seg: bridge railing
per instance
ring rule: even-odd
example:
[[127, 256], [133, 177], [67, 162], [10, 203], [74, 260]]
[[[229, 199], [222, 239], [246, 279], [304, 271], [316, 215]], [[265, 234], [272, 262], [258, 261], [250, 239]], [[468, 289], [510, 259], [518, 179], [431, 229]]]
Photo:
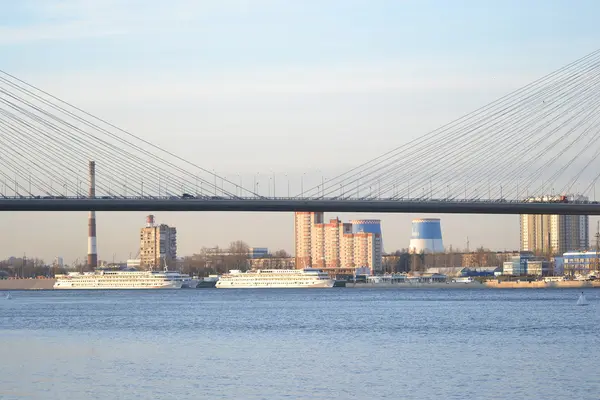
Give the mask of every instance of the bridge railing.
[[[546, 201], [533, 201], [529, 199], [520, 200], [512, 199], [462, 199], [450, 198], [446, 199], [416, 198], [376, 198], [326, 197], [249, 197], [235, 196], [231, 197], [219, 196], [196, 196], [192, 195], [178, 196], [174, 195], [166, 196], [152, 196], [154, 195], [140, 196], [102, 195], [94, 198], [94, 200], [136, 200], [159, 201], [169, 200], [170, 201], [186, 201], [195, 200], [214, 201], [218, 200], [237, 201], [253, 201], [257, 200], [266, 201], [316, 201], [357, 202], [355, 201], [368, 202], [429, 203], [460, 203], [479, 204], [502, 203], [519, 204], [542, 203], [553, 203]], [[21, 201], [36, 200], [82, 200], [91, 199], [90, 197], [81, 195], [77, 196], [12, 196], [0, 195], [0, 199], [7, 200]], [[598, 201], [582, 200], [574, 200], [567, 202], [571, 204], [600, 204]]]

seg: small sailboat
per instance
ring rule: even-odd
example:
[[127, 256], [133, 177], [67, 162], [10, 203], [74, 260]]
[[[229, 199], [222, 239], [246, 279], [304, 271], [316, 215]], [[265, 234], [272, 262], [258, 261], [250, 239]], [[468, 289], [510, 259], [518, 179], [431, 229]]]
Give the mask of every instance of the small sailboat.
[[12, 297], [10, 293], [11, 292], [7, 293], [6, 298], [8, 300], [12, 299]]
[[588, 303], [583, 292], [582, 292], [577, 301], [577, 305], [579, 306], [583, 306], [588, 305]]

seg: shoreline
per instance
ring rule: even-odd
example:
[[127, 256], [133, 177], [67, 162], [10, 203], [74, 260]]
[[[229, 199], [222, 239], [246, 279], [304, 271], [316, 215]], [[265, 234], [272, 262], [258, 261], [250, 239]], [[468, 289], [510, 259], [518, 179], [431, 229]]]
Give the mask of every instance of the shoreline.
[[600, 281], [567, 281], [553, 282], [535, 281], [531, 282], [503, 281], [491, 280], [484, 283], [475, 282], [469, 283], [457, 283], [453, 282], [443, 283], [351, 283], [346, 283], [346, 288], [394, 289], [585, 289], [600, 288]]
[[[600, 281], [569, 281], [549, 282], [537, 281], [531, 282], [503, 281], [491, 280], [484, 283], [475, 282], [469, 283], [458, 283], [454, 282], [442, 283], [357, 283], [347, 282], [343, 287], [352, 289], [356, 288], [379, 289], [587, 289], [600, 288]], [[57, 279], [50, 278], [48, 279], [12, 279], [0, 280], [0, 291], [21, 290], [55, 290], [53, 286]]]
[[57, 279], [52, 278], [44, 279], [31, 279], [19, 278], [17, 279], [4, 279], [0, 280], [0, 290], [54, 290], [53, 286]]

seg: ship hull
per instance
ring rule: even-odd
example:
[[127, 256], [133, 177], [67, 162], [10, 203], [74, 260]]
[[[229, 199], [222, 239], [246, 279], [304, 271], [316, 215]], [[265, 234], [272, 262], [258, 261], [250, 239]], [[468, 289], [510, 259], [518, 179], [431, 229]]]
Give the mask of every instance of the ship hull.
[[300, 285], [290, 284], [277, 284], [256, 282], [251, 284], [245, 284], [233, 282], [221, 281], [217, 282], [216, 288], [223, 289], [280, 289], [284, 288], [293, 289], [297, 289], [326, 288], [330, 288], [334, 286], [334, 280], [328, 280], [326, 281], [321, 281], [313, 283], [309, 283]]
[[180, 289], [182, 284], [175, 282], [163, 285], [141, 286], [142, 285], [122, 286], [124, 287], [118, 286], [100, 284], [96, 285], [82, 286], [70, 284], [60, 284], [58, 281], [53, 288], [63, 290], [130, 290], [134, 289], [139, 290], [171, 289]]

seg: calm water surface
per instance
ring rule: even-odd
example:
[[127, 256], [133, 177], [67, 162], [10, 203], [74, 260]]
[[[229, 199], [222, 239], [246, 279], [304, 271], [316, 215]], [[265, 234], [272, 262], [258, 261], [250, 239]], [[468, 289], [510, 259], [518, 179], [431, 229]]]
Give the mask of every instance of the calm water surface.
[[0, 294], [0, 399], [318, 399], [600, 399], [600, 290], [587, 290], [588, 307], [575, 306], [579, 291], [563, 290], [369, 290], [336, 288], [328, 290], [190, 290], [145, 292], [137, 291], [12, 291], [12, 301]]

